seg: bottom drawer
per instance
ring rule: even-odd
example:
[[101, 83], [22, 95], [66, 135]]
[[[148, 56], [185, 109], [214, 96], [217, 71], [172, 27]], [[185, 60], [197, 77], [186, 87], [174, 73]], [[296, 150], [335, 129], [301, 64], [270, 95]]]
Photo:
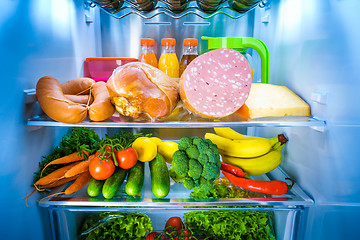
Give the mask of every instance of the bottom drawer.
[[[89, 234], [102, 233], [103, 236], [104, 229], [111, 229], [105, 225], [111, 223], [116, 231], [121, 232], [120, 228], [128, 228], [127, 231], [133, 233], [135, 231], [144, 236], [136, 238], [122, 237], [117, 233], [110, 234], [108, 230], [104, 230], [108, 233], [105, 239], [122, 239], [144, 239], [151, 230], [164, 233], [165, 224], [170, 217], [180, 217], [187, 227], [193, 231], [193, 237], [189, 239], [219, 239], [270, 239], [285, 240], [298, 238], [300, 218], [305, 209], [300, 206], [292, 208], [272, 207], [255, 207], [213, 208], [169, 208], [171, 209], [144, 208], [98, 207], [66, 207], [62, 206], [54, 207], [52, 206], [48, 208], [50, 216], [53, 238], [57, 240], [68, 239], [103, 239], [98, 236], [91, 238]], [[140, 214], [141, 222], [134, 221], [130, 223], [124, 218], [135, 218], [133, 213]], [[170, 237], [160, 239], [188, 239], [184, 238]], [[143, 229], [148, 229], [149, 225], [151, 229], [145, 233]], [[84, 222], [88, 222], [84, 228]]]

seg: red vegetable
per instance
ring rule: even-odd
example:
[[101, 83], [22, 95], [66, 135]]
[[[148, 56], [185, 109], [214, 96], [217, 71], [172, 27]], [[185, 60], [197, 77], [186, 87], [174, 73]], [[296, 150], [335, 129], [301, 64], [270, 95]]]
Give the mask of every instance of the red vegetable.
[[145, 240], [155, 240], [156, 238], [156, 236], [157, 232], [152, 232], [147, 235]]
[[180, 217], [171, 217], [171, 219], [170, 217], [166, 223], [165, 228], [166, 231], [174, 231], [172, 230], [180, 231], [186, 228], [185, 227], [185, 226]]
[[294, 183], [295, 182], [290, 179], [293, 183], [291, 185], [287, 185], [287, 183], [283, 181], [273, 180], [275, 181], [261, 181], [249, 179], [238, 177], [232, 174], [225, 171], [221, 171], [229, 181], [233, 184], [237, 186], [251, 191], [268, 194], [275, 195], [281, 195], [285, 194], [290, 190]]
[[116, 150], [114, 151], [116, 160], [119, 167], [120, 167], [123, 169], [129, 169], [133, 167], [136, 163], [138, 159], [138, 156], [136, 151], [132, 148], [126, 148], [128, 149], [118, 151]]
[[243, 171], [241, 168], [234, 166], [233, 165], [222, 162], [221, 161], [221, 165], [220, 170], [222, 170], [232, 174], [238, 177], [243, 177], [248, 174], [244, 172]]
[[183, 239], [187, 240], [190, 239], [191, 235], [191, 231], [187, 229], [183, 229], [181, 233], [180, 231], [180, 238], [178, 239]]
[[89, 171], [92, 177], [98, 180], [104, 180], [111, 176], [114, 172], [115, 171], [115, 167], [114, 163], [111, 159], [111, 158], [104, 159], [100, 159], [98, 158], [100, 157], [96, 156], [90, 161], [89, 167]]

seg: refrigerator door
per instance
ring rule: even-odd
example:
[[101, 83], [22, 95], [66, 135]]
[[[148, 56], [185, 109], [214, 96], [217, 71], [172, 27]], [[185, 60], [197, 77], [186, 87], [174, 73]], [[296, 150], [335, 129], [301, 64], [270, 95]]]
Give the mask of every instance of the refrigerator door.
[[[2, 239], [51, 239], [48, 213], [37, 207], [38, 194], [28, 199], [26, 204], [26, 196], [30, 194], [32, 190], [33, 173], [38, 170], [38, 164], [41, 156], [46, 155], [64, 134], [65, 128], [29, 128], [25, 120], [32, 110], [32, 105], [26, 104], [27, 99], [24, 98], [24, 90], [34, 88], [38, 79], [43, 76], [49, 75], [56, 77], [60, 83], [82, 75], [82, 63], [87, 56], [99, 56], [101, 44], [99, 36], [99, 11], [85, 6], [83, 1], [60, 0], [47, 1], [41, 0], [22, 1], [2, 0], [0, 11], [0, 61], [2, 92], [2, 98], [0, 106], [1, 121], [0, 130], [2, 136], [0, 142], [0, 159], [1, 163], [0, 172], [0, 186], [2, 193], [0, 199], [1, 209], [0, 230]], [[86, 15], [93, 19], [93, 22], [85, 22]]]
[[[359, 76], [360, 48], [358, 42], [360, 38], [360, 30], [356, 25], [358, 17], [358, 1], [352, 0], [347, 1], [295, 0], [273, 1], [268, 9], [260, 9], [256, 13], [256, 19], [263, 19], [255, 25], [254, 36], [263, 40], [269, 48], [270, 56], [270, 83], [274, 84], [285, 85], [297, 93], [311, 105], [312, 113], [315, 117], [325, 120], [327, 126], [323, 128], [290, 128], [284, 129], [289, 137], [289, 144], [286, 150], [286, 157], [281, 166], [315, 199], [315, 206], [309, 209], [307, 218], [304, 222], [305, 230], [301, 239], [353, 239], [357, 234], [357, 219], [360, 215], [360, 178], [358, 172], [360, 165], [358, 158], [360, 152], [359, 147], [360, 122], [359, 93], [360, 85]], [[257, 134], [269, 134], [273, 129], [257, 129]]]

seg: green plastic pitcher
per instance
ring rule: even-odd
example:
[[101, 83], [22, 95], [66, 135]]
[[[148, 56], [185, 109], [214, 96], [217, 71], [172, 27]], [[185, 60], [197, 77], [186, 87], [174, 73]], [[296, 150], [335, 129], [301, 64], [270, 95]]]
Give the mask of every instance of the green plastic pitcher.
[[222, 48], [230, 48], [236, 50], [245, 50], [248, 48], [253, 48], [259, 53], [261, 61], [261, 83], [268, 83], [269, 73], [269, 54], [267, 46], [260, 40], [255, 38], [249, 37], [210, 37], [202, 36], [201, 39], [204, 40], [208, 40], [208, 49], [211, 50]]

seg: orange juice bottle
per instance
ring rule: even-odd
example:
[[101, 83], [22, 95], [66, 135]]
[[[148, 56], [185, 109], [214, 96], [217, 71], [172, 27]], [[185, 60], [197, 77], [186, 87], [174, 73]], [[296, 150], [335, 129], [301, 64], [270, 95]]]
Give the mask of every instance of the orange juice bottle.
[[161, 40], [162, 50], [161, 55], [159, 61], [158, 68], [167, 74], [169, 77], [174, 78], [179, 78], [179, 63], [178, 59], [176, 55], [176, 40], [173, 38], [165, 38]]
[[183, 54], [180, 63], [180, 68], [179, 75], [181, 76], [184, 71], [186, 68], [190, 63], [193, 60], [198, 56], [198, 52], [197, 48], [198, 44], [198, 40], [193, 38], [188, 38], [183, 40]]
[[138, 62], [142, 62], [147, 63], [157, 68], [158, 66], [157, 57], [156, 59], [155, 50], [155, 40], [150, 38], [144, 38], [140, 40], [141, 50], [141, 51]]

